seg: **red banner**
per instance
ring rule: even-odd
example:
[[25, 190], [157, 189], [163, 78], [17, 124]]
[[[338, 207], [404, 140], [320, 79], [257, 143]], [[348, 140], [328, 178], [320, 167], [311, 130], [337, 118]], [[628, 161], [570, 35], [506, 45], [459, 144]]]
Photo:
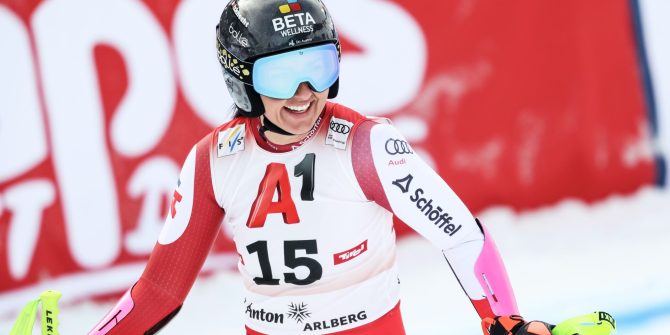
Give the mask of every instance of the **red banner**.
[[[215, 55], [214, 30], [224, 3], [204, 0], [180, 1], [22, 1], [0, 0], [0, 128], [0, 301], [10, 301], [0, 309], [0, 314], [29, 300], [20, 295], [44, 280], [78, 286], [82, 297], [120, 290], [133, 282], [157, 239], [183, 158], [195, 142], [215, 126], [227, 120], [231, 104]], [[627, 0], [541, 2], [529, 0], [490, 3], [445, 1], [422, 4], [410, 1], [332, 0], [327, 2], [344, 42], [339, 102], [365, 113], [390, 117], [416, 148], [462, 197], [474, 212], [496, 204], [522, 209], [549, 204], [568, 197], [591, 201], [615, 193], [630, 192], [653, 181], [652, 153]], [[236, 259], [224, 257], [233, 246], [225, 231], [217, 243], [212, 267], [228, 266]]]

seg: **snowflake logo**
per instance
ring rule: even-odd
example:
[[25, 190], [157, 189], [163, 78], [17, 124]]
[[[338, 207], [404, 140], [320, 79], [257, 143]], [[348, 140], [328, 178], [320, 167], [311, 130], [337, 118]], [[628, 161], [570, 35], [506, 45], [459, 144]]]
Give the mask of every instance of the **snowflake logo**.
[[302, 323], [305, 319], [311, 316], [311, 313], [307, 310], [306, 306], [308, 306], [304, 303], [296, 304], [292, 303], [291, 302], [289, 306], [288, 317], [294, 319], [299, 323]]

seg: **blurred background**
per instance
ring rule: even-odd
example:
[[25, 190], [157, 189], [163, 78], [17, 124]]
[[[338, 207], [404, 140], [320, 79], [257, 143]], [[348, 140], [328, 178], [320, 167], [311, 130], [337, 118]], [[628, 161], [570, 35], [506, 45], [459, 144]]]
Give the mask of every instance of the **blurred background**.
[[[344, 47], [339, 102], [365, 114], [388, 117], [492, 231], [503, 254], [524, 316], [554, 322], [601, 308], [617, 317], [621, 334], [666, 334], [670, 315], [670, 195], [667, 184], [667, 157], [670, 146], [670, 55], [670, 1], [660, 0], [632, 0], [496, 1], [324, 0], [335, 20]], [[226, 1], [202, 0], [0, 0], [0, 334], [7, 334], [20, 308], [48, 288], [62, 291], [62, 334], [86, 334], [139, 276], [160, 231], [183, 159], [195, 142], [228, 118], [232, 103], [224, 84], [214, 46], [215, 26]], [[408, 334], [481, 334], [478, 318], [439, 251], [398, 222], [399, 260], [403, 284], [403, 312]], [[224, 229], [180, 315], [161, 334], [243, 334], [241, 283], [235, 269], [237, 258], [228, 233]]]

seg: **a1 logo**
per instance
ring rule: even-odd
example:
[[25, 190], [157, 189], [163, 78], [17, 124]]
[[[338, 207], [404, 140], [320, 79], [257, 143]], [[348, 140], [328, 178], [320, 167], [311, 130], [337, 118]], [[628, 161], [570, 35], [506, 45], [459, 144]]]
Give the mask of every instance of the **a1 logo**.
[[[281, 213], [285, 224], [295, 224], [301, 222], [294, 202], [291, 196], [291, 187], [288, 176], [288, 172], [285, 165], [281, 163], [271, 163], [267, 166], [265, 174], [259, 185], [259, 191], [255, 200], [252, 205], [246, 226], [250, 228], [260, 228], [264, 227], [267, 215], [271, 213]], [[299, 164], [294, 167], [294, 177], [302, 177], [302, 185], [300, 195], [302, 201], [314, 201], [314, 187], [315, 153], [308, 153]], [[273, 201], [275, 194], [277, 195], [277, 201]]]

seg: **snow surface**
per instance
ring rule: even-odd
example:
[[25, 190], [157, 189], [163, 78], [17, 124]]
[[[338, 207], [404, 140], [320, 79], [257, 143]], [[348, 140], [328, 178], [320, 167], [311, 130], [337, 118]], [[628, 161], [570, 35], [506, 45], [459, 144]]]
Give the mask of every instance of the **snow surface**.
[[[579, 201], [568, 200], [547, 208], [518, 213], [506, 208], [493, 208], [478, 214], [494, 236], [507, 265], [521, 311], [527, 319], [538, 319], [555, 323], [566, 318], [599, 310], [609, 311], [618, 320], [619, 334], [636, 335], [668, 334], [666, 326], [670, 323], [670, 198], [670, 191], [646, 187], [632, 196], [614, 196], [604, 201], [589, 205]], [[408, 334], [444, 334], [481, 335], [478, 317], [439, 251], [420, 237], [409, 237], [398, 242], [398, 256], [402, 285], [402, 312]], [[230, 272], [222, 272], [198, 280], [179, 315], [162, 331], [161, 335], [180, 334], [244, 334], [241, 319], [242, 286], [238, 274]], [[102, 304], [90, 302], [61, 306], [61, 333], [65, 335], [86, 334], [115, 302]], [[0, 334], [9, 334], [13, 320], [0, 318]]]

